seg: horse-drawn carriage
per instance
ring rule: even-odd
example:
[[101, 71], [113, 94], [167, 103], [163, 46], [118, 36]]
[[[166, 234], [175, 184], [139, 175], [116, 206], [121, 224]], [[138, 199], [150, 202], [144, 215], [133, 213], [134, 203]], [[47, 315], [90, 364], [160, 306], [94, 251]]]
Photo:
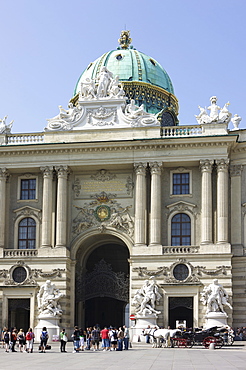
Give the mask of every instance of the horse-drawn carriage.
[[232, 331], [228, 326], [220, 327], [217, 326], [204, 330], [187, 331], [178, 329], [170, 330], [172, 329], [158, 329], [160, 328], [150, 329], [145, 335], [149, 335], [153, 340], [153, 347], [169, 347], [190, 348], [194, 345], [202, 345], [206, 348], [209, 348], [212, 343], [215, 349], [221, 348], [225, 344], [232, 345], [234, 340], [233, 338], [234, 336]]
[[229, 328], [225, 326], [223, 327], [218, 327], [216, 326], [205, 330], [191, 331], [181, 331], [181, 335], [177, 335], [172, 338], [172, 342], [173, 346], [190, 348], [195, 344], [199, 345], [203, 345], [205, 348], [209, 348], [212, 343], [215, 349], [219, 349], [225, 344], [232, 345], [234, 340], [233, 337], [235, 336], [231, 332]]

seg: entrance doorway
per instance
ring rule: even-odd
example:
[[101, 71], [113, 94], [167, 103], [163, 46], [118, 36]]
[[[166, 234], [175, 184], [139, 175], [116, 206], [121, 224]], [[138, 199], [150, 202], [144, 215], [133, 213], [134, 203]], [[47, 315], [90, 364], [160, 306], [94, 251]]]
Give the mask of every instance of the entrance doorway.
[[[118, 327], [124, 325], [124, 308], [127, 304], [123, 301], [107, 297], [97, 297], [87, 300], [85, 303], [85, 326], [88, 327], [98, 324], [102, 328], [105, 326], [112, 326]], [[97, 319], [95, 323], [95, 318]]]
[[186, 327], [191, 328], [193, 327], [193, 297], [169, 297], [169, 326], [172, 328], [176, 328], [176, 324], [179, 320], [180, 321], [186, 322]]
[[8, 299], [8, 326], [10, 330], [12, 327], [16, 327], [18, 331], [21, 327], [25, 333], [28, 329], [30, 325], [30, 299], [26, 298], [28, 299]]
[[120, 326], [125, 324], [125, 315], [126, 307], [129, 302], [129, 252], [125, 244], [119, 242], [117, 243], [106, 243], [99, 246], [90, 253], [85, 264], [85, 273], [81, 275], [77, 265], [76, 278], [76, 323], [84, 327], [93, 326], [97, 324], [101, 327], [108, 326]]

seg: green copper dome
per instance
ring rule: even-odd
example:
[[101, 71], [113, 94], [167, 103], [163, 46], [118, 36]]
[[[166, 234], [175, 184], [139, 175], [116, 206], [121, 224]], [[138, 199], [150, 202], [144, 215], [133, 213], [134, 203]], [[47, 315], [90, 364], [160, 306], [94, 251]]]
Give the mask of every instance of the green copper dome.
[[106, 66], [109, 71], [113, 73], [114, 76], [118, 75], [120, 81], [138, 81], [147, 83], [154, 85], [174, 94], [174, 91], [172, 83], [167, 73], [157, 61], [141, 52], [133, 49], [128, 49], [124, 50], [115, 50], [107, 52], [92, 63], [90, 63], [86, 70], [82, 74], [79, 79], [75, 89], [75, 96], [78, 92], [81, 81], [87, 78], [87, 77], [95, 79], [102, 66]]
[[178, 103], [176, 98], [171, 80], [167, 73], [155, 59], [143, 53], [136, 50], [132, 47], [128, 48], [131, 42], [129, 31], [122, 31], [119, 41], [120, 45], [118, 49], [107, 52], [90, 64], [88, 66], [81, 75], [76, 85], [73, 101], [79, 92], [81, 83], [87, 79], [96, 79], [102, 67], [105, 66], [114, 76], [118, 75], [124, 89], [128, 100], [133, 99], [139, 105], [144, 104], [146, 111], [152, 113], [157, 113], [167, 108], [173, 111], [177, 117], [178, 111]]

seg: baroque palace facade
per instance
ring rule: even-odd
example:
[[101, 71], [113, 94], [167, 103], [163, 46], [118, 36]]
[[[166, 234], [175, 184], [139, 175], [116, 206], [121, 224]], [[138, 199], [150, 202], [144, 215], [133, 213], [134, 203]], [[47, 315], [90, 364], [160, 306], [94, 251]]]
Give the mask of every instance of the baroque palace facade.
[[[60, 320], [61, 327], [71, 328], [75, 325], [121, 325], [129, 315], [136, 313], [133, 298], [147, 279], [155, 279], [161, 296], [156, 308], [159, 312], [157, 324], [175, 327], [176, 320], [186, 320], [187, 325], [197, 327], [204, 324], [205, 308], [201, 301], [201, 291], [216, 278], [228, 292], [233, 311], [226, 308], [229, 324], [235, 327], [245, 325], [246, 285], [246, 166], [246, 131], [238, 128], [240, 117], [229, 112], [226, 105], [222, 108], [218, 107], [216, 97], [212, 97], [209, 112], [202, 108], [197, 116], [197, 125], [187, 126], [178, 124], [178, 104], [170, 78], [157, 61], [130, 46], [131, 42], [128, 31], [122, 31], [118, 49], [106, 53], [88, 66], [81, 76], [67, 110], [60, 107], [59, 115], [49, 120], [43, 132], [35, 133], [11, 134], [11, 126], [3, 118], [0, 130], [0, 326], [36, 327], [38, 314], [37, 293], [46, 280], [50, 280], [64, 294], [60, 301], [63, 313]], [[234, 130], [227, 130], [231, 119], [234, 125]]]

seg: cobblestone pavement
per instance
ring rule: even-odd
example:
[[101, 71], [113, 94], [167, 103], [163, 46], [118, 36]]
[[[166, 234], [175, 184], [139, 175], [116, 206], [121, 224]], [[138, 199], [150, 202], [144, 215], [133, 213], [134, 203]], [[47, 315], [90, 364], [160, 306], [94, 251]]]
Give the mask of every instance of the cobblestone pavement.
[[115, 351], [103, 352], [102, 350], [94, 352], [91, 350], [78, 353], [73, 353], [73, 348], [72, 343], [68, 343], [67, 348], [67, 353], [59, 353], [59, 343], [51, 343], [52, 349], [44, 353], [39, 353], [36, 345], [32, 354], [16, 352], [17, 353], [5, 353], [4, 349], [0, 348], [0, 370], [6, 370], [13, 369], [17, 367], [23, 369], [30, 368], [37, 370], [71, 370], [75, 369], [108, 370], [116, 370], [120, 369], [129, 370], [197, 370], [195, 369], [203, 370], [207, 369], [212, 370], [221, 370], [246, 369], [246, 342], [236, 342], [233, 346], [229, 347], [226, 346], [220, 349], [214, 350], [205, 349], [199, 346], [190, 349], [180, 348], [153, 348], [149, 345], [143, 343], [133, 344], [131, 349], [121, 352]]

